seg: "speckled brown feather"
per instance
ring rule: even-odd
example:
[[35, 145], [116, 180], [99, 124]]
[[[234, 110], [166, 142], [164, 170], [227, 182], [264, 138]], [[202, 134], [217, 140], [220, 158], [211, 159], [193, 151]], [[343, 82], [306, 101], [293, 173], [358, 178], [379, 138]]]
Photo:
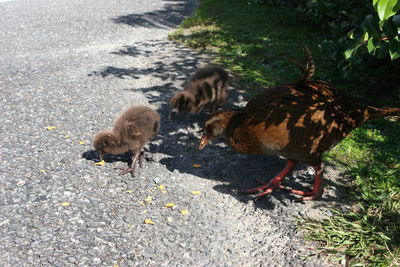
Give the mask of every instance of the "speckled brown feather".
[[[240, 153], [251, 154], [276, 154], [311, 165], [316, 165], [321, 163], [322, 154], [343, 139], [354, 129], [369, 119], [387, 115], [400, 115], [400, 108], [379, 108], [363, 106], [353, 102], [346, 96], [322, 81], [306, 81], [296, 87], [292, 85], [270, 88], [253, 97], [247, 104], [244, 109], [229, 113], [225, 116], [223, 111], [213, 114], [227, 121], [223, 136], [227, 139], [230, 146]], [[210, 122], [216, 121], [212, 114], [205, 124], [210, 126]]]

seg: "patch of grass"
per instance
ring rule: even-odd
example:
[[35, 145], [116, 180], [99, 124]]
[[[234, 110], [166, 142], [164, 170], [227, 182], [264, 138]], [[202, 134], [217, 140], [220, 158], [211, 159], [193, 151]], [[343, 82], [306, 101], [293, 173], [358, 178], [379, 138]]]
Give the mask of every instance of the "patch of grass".
[[[343, 81], [335, 68], [336, 64], [329, 59], [334, 49], [334, 42], [327, 45], [322, 31], [303, 25], [292, 15], [297, 13], [287, 7], [275, 7], [255, 4], [258, 1], [244, 0], [203, 0], [193, 16], [185, 20], [177, 31], [170, 35], [171, 39], [177, 40], [195, 49], [203, 49], [211, 53], [212, 60], [231, 69], [249, 89], [246, 93], [251, 96], [263, 87], [287, 83], [296, 80], [300, 74], [296, 68], [287, 62], [287, 58], [303, 59], [302, 44], [307, 44], [311, 50], [317, 65], [316, 78], [332, 82], [340, 89], [346, 91], [357, 98], [376, 103], [378, 99], [371, 99], [354, 84]], [[357, 266], [371, 265], [376, 266], [400, 266], [400, 129], [398, 121], [379, 119], [368, 123], [352, 132], [352, 136], [345, 139], [336, 147], [325, 155], [325, 160], [336, 163], [344, 169], [353, 182], [349, 186], [352, 192], [351, 197], [357, 204], [351, 213], [336, 212], [330, 219], [322, 221], [307, 221], [300, 224], [308, 231], [308, 239], [320, 242], [322, 252], [345, 255], [350, 265]]]
[[400, 266], [400, 152], [399, 142], [400, 128], [396, 120], [377, 120], [368, 122], [362, 127], [354, 130], [351, 137], [347, 138], [325, 156], [325, 159], [336, 163], [346, 169], [353, 182], [351, 193], [357, 204], [353, 211], [348, 213], [338, 212], [331, 218], [321, 221], [304, 221], [302, 228], [308, 230], [308, 240], [321, 241], [323, 245], [321, 251], [329, 253], [335, 253], [347, 256], [351, 265]]
[[[302, 60], [304, 56], [302, 49], [302, 44], [308, 44], [315, 58], [319, 59], [320, 50], [318, 46], [322, 39], [314, 37], [314, 33], [305, 30], [306, 26], [296, 24], [290, 16], [290, 12], [284, 8], [278, 7], [269, 8], [262, 5], [253, 4], [248, 1], [240, 0], [235, 1], [223, 0], [218, 1], [212, 0], [203, 0], [193, 17], [184, 20], [179, 30], [170, 35], [171, 39], [178, 40], [190, 47], [197, 49], [206, 49], [214, 52], [213, 60], [220, 64], [224, 65], [237, 73], [243, 81], [251, 87], [256, 88], [291, 82], [297, 79], [301, 75], [296, 67], [288, 63], [287, 59], [290, 57]], [[326, 68], [324, 72], [318, 71], [316, 77], [323, 79], [329, 76], [324, 76], [328, 70], [327, 63], [321, 64], [317, 63], [319, 68]]]

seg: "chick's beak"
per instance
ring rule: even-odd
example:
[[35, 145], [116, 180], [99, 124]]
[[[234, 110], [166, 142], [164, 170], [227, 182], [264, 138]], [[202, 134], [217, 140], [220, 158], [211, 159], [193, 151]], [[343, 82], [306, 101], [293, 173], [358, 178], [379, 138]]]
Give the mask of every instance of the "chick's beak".
[[199, 144], [198, 149], [201, 150], [205, 147], [212, 138], [211, 136], [207, 134], [203, 134], [200, 140]]

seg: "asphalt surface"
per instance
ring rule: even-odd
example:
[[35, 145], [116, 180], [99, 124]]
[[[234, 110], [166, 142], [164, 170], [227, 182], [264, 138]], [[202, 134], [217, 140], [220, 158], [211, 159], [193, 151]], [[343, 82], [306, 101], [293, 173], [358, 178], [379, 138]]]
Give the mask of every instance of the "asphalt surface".
[[[322, 200], [302, 204], [293, 202], [294, 197], [280, 191], [255, 203], [251, 195], [239, 195], [237, 191], [256, 186], [255, 178], [270, 179], [279, 172], [285, 163], [284, 159], [273, 156], [252, 157], [238, 154], [231, 150], [222, 142], [214, 142], [202, 151], [197, 151], [198, 131], [206, 114], [177, 116], [171, 121], [167, 119], [169, 111], [168, 100], [197, 68], [207, 62], [206, 56], [167, 40], [167, 36], [183, 18], [192, 13], [198, 1], [137, 0], [79, 1], [10, 0], [0, 2], [0, 160], [0, 266], [229, 266], [330, 266], [323, 258], [316, 255], [312, 245], [304, 242], [297, 228], [296, 218], [311, 216], [318, 218], [331, 215], [328, 208], [344, 206], [337, 194], [340, 187], [336, 182], [337, 172], [329, 172], [327, 189]], [[116, 116], [127, 107], [144, 104], [157, 110], [163, 119], [160, 132], [146, 149], [156, 161], [144, 165], [133, 179], [129, 174], [120, 177], [114, 167], [126, 165], [127, 155], [110, 157], [104, 166], [96, 166], [97, 155], [93, 150], [91, 142], [97, 132], [111, 127]], [[312, 173], [306, 166], [300, 166], [285, 184], [299, 189], [312, 183]], [[238, 89], [233, 85], [229, 106], [246, 104]], [[166, 208], [165, 203], [174, 203], [174, 207]], [[154, 224], [144, 224], [146, 219], [152, 220]]]

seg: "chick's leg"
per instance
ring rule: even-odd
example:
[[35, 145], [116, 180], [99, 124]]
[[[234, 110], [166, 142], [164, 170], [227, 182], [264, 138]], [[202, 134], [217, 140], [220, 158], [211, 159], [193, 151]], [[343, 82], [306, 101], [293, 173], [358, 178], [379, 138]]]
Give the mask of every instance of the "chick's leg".
[[271, 180], [268, 182], [264, 182], [260, 180], [257, 179], [256, 181], [264, 185], [246, 190], [241, 192], [242, 193], [248, 194], [261, 192], [261, 193], [257, 195], [257, 198], [262, 197], [266, 195], [271, 193], [274, 189], [281, 188], [279, 189], [284, 189], [284, 186], [281, 185], [281, 181], [288, 175], [292, 172], [297, 163], [297, 161], [289, 159], [286, 165], [282, 171], [276, 176]]
[[290, 192], [294, 194], [300, 195], [303, 196], [295, 201], [300, 202], [301, 202], [305, 200], [314, 200], [320, 198], [323, 193], [323, 186], [322, 188], [323, 182], [323, 178], [322, 180], [323, 174], [323, 165], [321, 162], [321, 164], [313, 166], [312, 166], [315, 172], [314, 184], [313, 189], [311, 192], [305, 192], [298, 190], [291, 190]]
[[140, 151], [136, 152], [133, 152], [132, 156], [131, 161], [128, 165], [128, 168], [124, 168], [118, 167], [114, 169], [119, 169], [124, 170], [118, 175], [123, 175], [129, 172], [131, 172], [132, 176], [134, 176], [135, 166], [136, 168], [136, 163], [140, 157]]

